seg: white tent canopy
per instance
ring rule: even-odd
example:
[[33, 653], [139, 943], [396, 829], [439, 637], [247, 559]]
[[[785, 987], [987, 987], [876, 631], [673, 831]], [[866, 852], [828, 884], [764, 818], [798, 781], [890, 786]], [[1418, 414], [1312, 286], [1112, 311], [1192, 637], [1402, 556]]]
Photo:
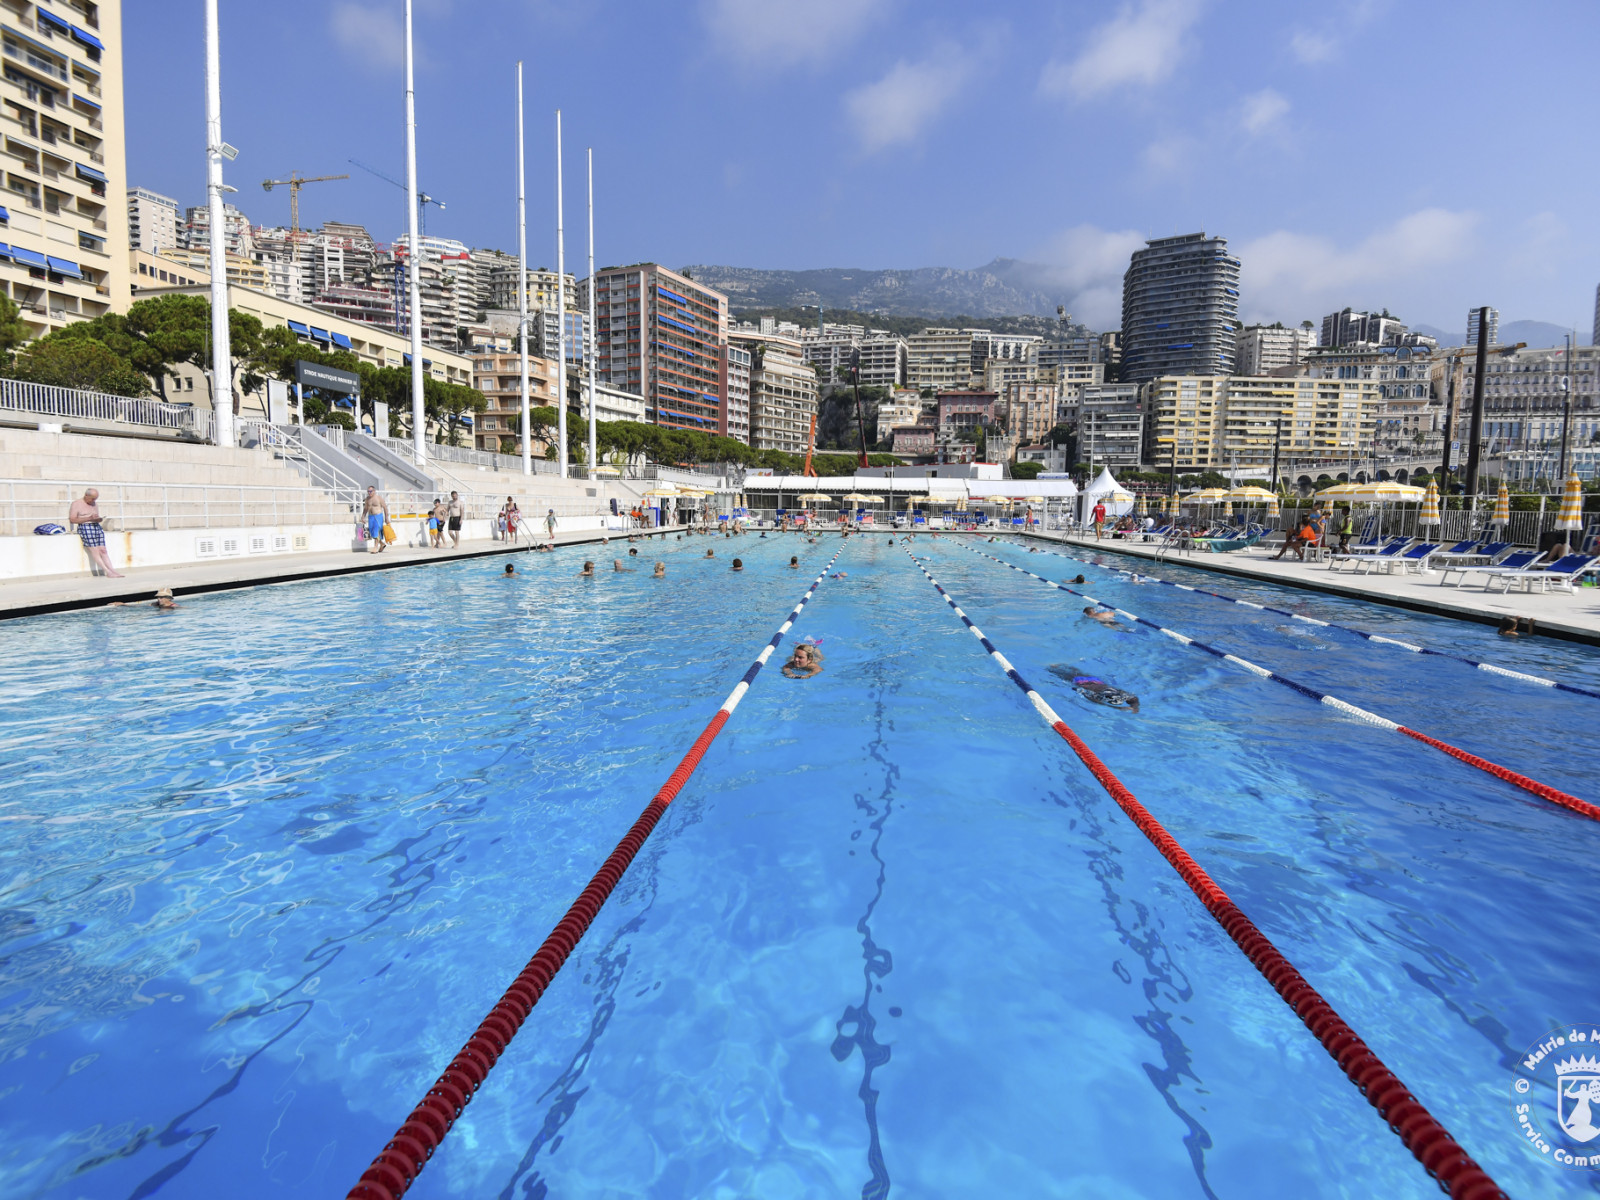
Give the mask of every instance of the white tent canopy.
[[1136, 499], [1118, 484], [1108, 468], [1103, 468], [1101, 474], [1082, 491], [1085, 505], [1091, 508], [1096, 501], [1104, 502], [1108, 516], [1119, 517], [1132, 512]]

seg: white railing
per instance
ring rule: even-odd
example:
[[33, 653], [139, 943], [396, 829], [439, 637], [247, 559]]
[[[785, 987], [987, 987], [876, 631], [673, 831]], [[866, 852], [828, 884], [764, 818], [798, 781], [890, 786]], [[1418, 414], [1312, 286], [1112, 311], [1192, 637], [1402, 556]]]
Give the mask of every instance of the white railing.
[[46, 416], [115, 422], [176, 431], [199, 437], [208, 436], [210, 412], [184, 404], [174, 404], [154, 399], [128, 397], [63, 388], [11, 379], [0, 379], [0, 409], [28, 412]]
[[[468, 464], [508, 473], [521, 473], [522, 461], [520, 457], [432, 442], [427, 442], [426, 453], [430, 461]], [[390, 438], [377, 439], [393, 452], [413, 461], [414, 449], [409, 440]], [[534, 456], [532, 460], [534, 475], [558, 475], [558, 464]]]
[[[110, 531], [123, 531], [307, 525], [352, 523], [364, 508], [365, 489], [107, 482], [74, 480], [0, 479], [4, 502], [0, 512], [0, 536], [24, 536], [45, 523], [65, 524], [68, 505], [91, 487], [99, 491], [98, 505]], [[592, 501], [569, 502], [523, 497], [523, 522], [539, 527], [551, 508], [558, 518], [600, 517], [609, 509]], [[426, 516], [438, 495], [425, 492], [387, 491], [383, 495], [392, 519]], [[469, 492], [461, 494], [466, 519], [495, 519], [505, 499], [497, 494]]]

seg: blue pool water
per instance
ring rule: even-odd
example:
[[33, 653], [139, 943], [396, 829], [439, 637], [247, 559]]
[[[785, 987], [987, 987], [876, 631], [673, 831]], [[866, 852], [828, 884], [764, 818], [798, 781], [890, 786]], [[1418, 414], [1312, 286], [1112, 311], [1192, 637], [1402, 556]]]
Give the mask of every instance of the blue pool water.
[[[575, 580], [584, 549], [521, 557], [514, 581], [492, 559], [199, 597], [171, 616], [117, 609], [0, 624], [0, 1121], [0, 1195], [63, 1198], [342, 1196], [608, 854], [839, 542], [749, 538], [649, 545], [669, 570]], [[791, 635], [822, 638], [825, 672], [804, 682], [766, 670], [411, 1194], [417, 1197], [1429, 1197], [1437, 1188], [1163, 861], [957, 621], [898, 545], [853, 538]], [[1362, 724], [1147, 631], [1111, 632], [1081, 618], [1082, 602], [938, 538], [915, 550], [986, 633], [1497, 1180], [1515, 1196], [1600, 1195], [1597, 1175], [1559, 1170], [1522, 1146], [1508, 1109], [1513, 1064], [1557, 1022], [1599, 1019], [1600, 827], [1401, 736]], [[1085, 570], [1094, 594], [1593, 801], [1599, 797], [1588, 738], [1600, 705], [1126, 577], [1009, 545], [983, 547], [1055, 580]], [[1600, 685], [1595, 651], [1329, 598], [1172, 569], [1162, 574], [1591, 687]], [[1087, 704], [1049, 667], [1078, 667], [1140, 695], [1138, 715]]]

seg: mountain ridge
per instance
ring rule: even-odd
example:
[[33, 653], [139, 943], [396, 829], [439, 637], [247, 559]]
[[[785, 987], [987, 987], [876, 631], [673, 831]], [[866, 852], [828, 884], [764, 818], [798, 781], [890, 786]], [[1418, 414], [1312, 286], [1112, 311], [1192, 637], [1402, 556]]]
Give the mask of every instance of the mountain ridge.
[[703, 264], [682, 268], [700, 282], [726, 295], [735, 311], [809, 306], [935, 319], [963, 315], [978, 317], [1053, 316], [1058, 299], [1044, 284], [1045, 269], [1014, 259], [998, 258], [976, 269], [933, 267], [905, 269], [826, 268], [796, 271]]

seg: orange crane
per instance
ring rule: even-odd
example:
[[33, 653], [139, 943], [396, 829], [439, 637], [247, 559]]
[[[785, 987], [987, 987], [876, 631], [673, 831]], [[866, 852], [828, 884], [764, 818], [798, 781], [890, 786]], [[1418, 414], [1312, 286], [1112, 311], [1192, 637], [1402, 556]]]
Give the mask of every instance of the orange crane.
[[291, 228], [291, 241], [294, 257], [298, 258], [298, 239], [300, 230], [299, 217], [299, 196], [301, 187], [308, 183], [334, 180], [349, 179], [348, 174], [332, 175], [317, 177], [303, 177], [292, 171], [287, 180], [265, 180], [262, 185], [265, 191], [269, 192], [276, 186], [288, 186], [290, 190]]
[[814, 412], [811, 417], [807, 451], [802, 475], [806, 477], [818, 477], [812, 463], [813, 453], [815, 446], [816, 422], [816, 416]]

